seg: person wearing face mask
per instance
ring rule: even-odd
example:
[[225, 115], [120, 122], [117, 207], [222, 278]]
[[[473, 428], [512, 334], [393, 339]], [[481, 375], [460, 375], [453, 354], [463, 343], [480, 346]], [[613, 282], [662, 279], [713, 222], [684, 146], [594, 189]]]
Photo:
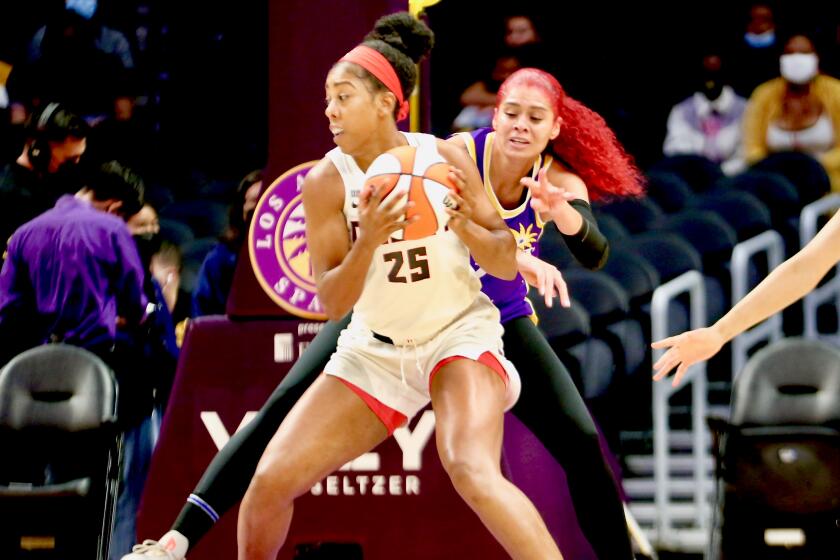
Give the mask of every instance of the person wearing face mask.
[[144, 187], [139, 177], [115, 160], [97, 167], [85, 179], [85, 186], [74, 195], [62, 195], [52, 208], [18, 228], [9, 241], [7, 257], [0, 272], [0, 364], [27, 348], [49, 343], [64, 343], [84, 348], [100, 356], [114, 371], [119, 386], [118, 421], [123, 434], [123, 470], [115, 514], [112, 548], [122, 541], [125, 548], [134, 540], [134, 520], [151, 451], [150, 439], [152, 400], [152, 386], [149, 374], [143, 367], [142, 331], [146, 326], [148, 300], [143, 289], [144, 269], [126, 223], [143, 205]]
[[733, 45], [732, 86], [738, 94], [746, 97], [750, 95], [755, 87], [777, 74], [777, 60], [779, 53], [779, 45], [773, 7], [768, 2], [757, 2], [750, 4], [745, 15], [744, 31], [737, 44]]
[[4, 252], [9, 236], [20, 226], [51, 208], [62, 195], [74, 193], [81, 187], [75, 171], [86, 149], [89, 127], [83, 120], [59, 103], [46, 103], [43, 108], [32, 115], [25, 126], [26, 141], [17, 159], [0, 169], [0, 255]]
[[724, 172], [731, 175], [741, 171], [744, 166], [739, 150], [741, 142], [741, 121], [747, 101], [737, 94], [729, 84], [723, 71], [722, 58], [718, 53], [709, 52], [702, 59], [702, 68], [699, 82], [693, 95], [674, 106], [671, 111], [667, 123], [667, 133], [663, 148], [664, 156], [690, 154], [703, 156], [720, 165]]
[[193, 293], [192, 310], [192, 318], [207, 315], [220, 315], [225, 313], [225, 309], [241, 247], [246, 235], [253, 213], [262, 190], [263, 175], [261, 170], [253, 170], [241, 180], [230, 208], [229, 225], [220, 237], [220, 241], [207, 255], [199, 271], [197, 282]]
[[798, 34], [790, 37], [785, 43], [784, 50], [779, 62], [780, 76], [759, 86], [750, 98], [744, 118], [744, 154], [748, 163], [754, 163], [774, 153], [790, 151], [802, 152], [812, 156], [823, 165], [830, 179], [832, 191], [840, 192], [840, 80], [819, 73], [819, 60], [813, 41], [806, 35]]
[[[139, 212], [130, 218], [127, 223], [138, 250], [145, 272], [144, 291], [150, 303], [147, 307], [148, 317], [146, 323], [146, 354], [158, 367], [153, 370], [164, 373], [163, 378], [164, 393], [168, 393], [168, 386], [171, 382], [179, 353], [179, 349], [176, 340], [173, 313], [178, 300], [178, 293], [181, 263], [180, 252], [176, 246], [161, 239], [158, 215], [154, 207], [146, 203]], [[161, 383], [156, 387], [161, 390]]]

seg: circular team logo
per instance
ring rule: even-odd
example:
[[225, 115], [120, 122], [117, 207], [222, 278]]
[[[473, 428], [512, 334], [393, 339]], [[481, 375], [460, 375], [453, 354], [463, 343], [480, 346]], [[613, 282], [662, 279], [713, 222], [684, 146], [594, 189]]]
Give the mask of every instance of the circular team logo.
[[285, 172], [269, 186], [262, 195], [256, 207], [249, 231], [248, 241], [251, 263], [257, 279], [269, 297], [287, 311], [302, 318], [326, 320], [326, 316], [317, 296], [305, 235], [304, 212], [302, 202], [301, 187], [304, 177], [318, 161], [311, 161], [299, 165]]

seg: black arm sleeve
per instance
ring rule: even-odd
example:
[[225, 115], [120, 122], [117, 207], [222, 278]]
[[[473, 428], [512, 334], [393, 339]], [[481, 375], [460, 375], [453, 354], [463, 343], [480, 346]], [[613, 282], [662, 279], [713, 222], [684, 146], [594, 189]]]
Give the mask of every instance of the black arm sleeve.
[[592, 270], [598, 270], [606, 264], [609, 254], [609, 245], [607, 239], [600, 231], [589, 203], [581, 199], [574, 199], [568, 203], [581, 214], [583, 221], [581, 228], [576, 234], [571, 235], [561, 234], [573, 256], [585, 267]]

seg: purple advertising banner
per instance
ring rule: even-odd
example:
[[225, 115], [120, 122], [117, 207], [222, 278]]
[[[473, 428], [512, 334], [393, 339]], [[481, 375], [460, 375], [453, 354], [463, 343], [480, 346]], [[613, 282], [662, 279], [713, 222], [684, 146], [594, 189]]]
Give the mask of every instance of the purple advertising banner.
[[[446, 558], [500, 560], [507, 556], [457, 495], [439, 461], [435, 447], [433, 411], [427, 409], [386, 442], [327, 477], [297, 501], [289, 539], [279, 558], [291, 559], [298, 545], [321, 542], [348, 542], [362, 545], [365, 560]], [[256, 413], [322, 324], [291, 319], [235, 321], [222, 317], [208, 317], [195, 320], [188, 329], [181, 361], [148, 478], [138, 521], [139, 538], [158, 538], [170, 526], [218, 449]], [[506, 419], [502, 464], [505, 474], [533, 500], [567, 558], [586, 560], [594, 558], [577, 525], [563, 471], [530, 432], [511, 416]], [[189, 556], [190, 560], [236, 558], [236, 509], [226, 515]]]

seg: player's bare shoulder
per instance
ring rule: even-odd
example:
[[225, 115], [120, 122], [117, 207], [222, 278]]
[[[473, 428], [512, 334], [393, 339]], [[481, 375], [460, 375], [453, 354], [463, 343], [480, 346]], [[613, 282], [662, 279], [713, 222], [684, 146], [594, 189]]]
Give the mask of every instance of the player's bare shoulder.
[[324, 157], [309, 171], [305, 178], [301, 187], [304, 201], [311, 200], [323, 205], [331, 201], [343, 203], [344, 192], [343, 181], [339, 171], [329, 157]]

